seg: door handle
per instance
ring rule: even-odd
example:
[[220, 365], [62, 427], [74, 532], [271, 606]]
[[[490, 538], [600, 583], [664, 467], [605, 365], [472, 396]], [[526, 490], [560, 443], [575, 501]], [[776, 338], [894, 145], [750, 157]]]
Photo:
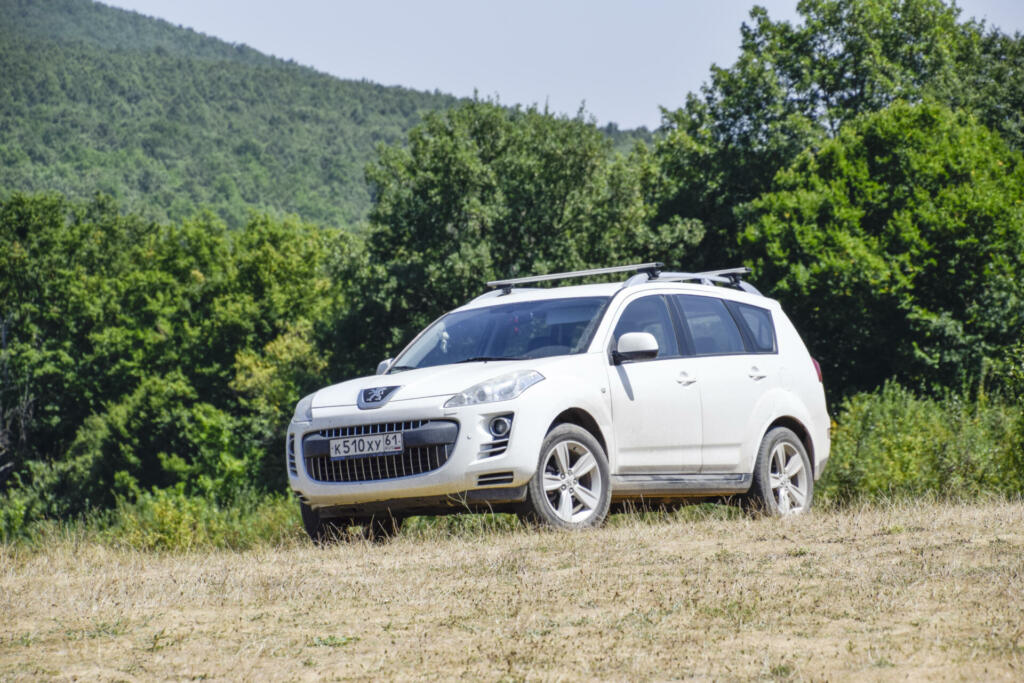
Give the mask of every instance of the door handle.
[[748, 375], [752, 380], [758, 381], [768, 376], [759, 370], [758, 367], [755, 366], [750, 369]]
[[691, 385], [697, 381], [696, 378], [690, 376], [688, 372], [682, 371], [684, 372], [680, 372], [676, 379], [677, 382], [685, 386]]

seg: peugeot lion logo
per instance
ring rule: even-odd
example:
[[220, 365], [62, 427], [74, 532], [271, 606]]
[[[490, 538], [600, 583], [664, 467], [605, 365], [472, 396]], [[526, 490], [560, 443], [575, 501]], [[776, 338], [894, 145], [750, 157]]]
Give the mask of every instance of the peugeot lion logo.
[[363, 399], [367, 402], [378, 402], [382, 400], [386, 394], [387, 389], [382, 387], [365, 390]]
[[379, 387], [364, 389], [359, 394], [357, 403], [359, 408], [364, 409], [369, 409], [378, 408], [385, 404], [399, 386], [389, 386], [387, 387]]

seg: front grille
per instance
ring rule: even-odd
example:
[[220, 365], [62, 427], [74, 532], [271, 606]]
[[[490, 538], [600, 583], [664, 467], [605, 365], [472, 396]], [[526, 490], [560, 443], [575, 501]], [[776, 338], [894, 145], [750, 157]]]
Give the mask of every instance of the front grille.
[[[304, 460], [308, 476], [315, 481], [330, 483], [377, 481], [417, 475], [438, 469], [447, 462], [454, 448], [457, 427], [456, 423], [449, 421], [416, 420], [397, 423], [384, 423], [325, 429], [311, 434], [307, 434], [303, 441]], [[401, 453], [375, 454], [336, 459], [330, 458], [328, 446], [329, 439], [401, 431], [406, 442], [406, 447]], [[437, 440], [436, 436], [424, 436], [428, 434], [435, 434], [438, 427], [449, 429], [443, 443], [423, 443], [424, 438]]]
[[334, 438], [369, 435], [381, 433], [404, 431], [420, 427], [426, 423], [426, 420], [415, 420], [411, 421], [390, 423], [381, 423], [366, 425], [359, 425], [318, 430], [319, 435], [326, 438]]
[[438, 469], [448, 461], [450, 447], [443, 445], [407, 448], [403, 452], [389, 455], [375, 455], [356, 457], [332, 461], [328, 455], [306, 457], [307, 472], [312, 479], [323, 482], [357, 482], [383, 480], [420, 474]]

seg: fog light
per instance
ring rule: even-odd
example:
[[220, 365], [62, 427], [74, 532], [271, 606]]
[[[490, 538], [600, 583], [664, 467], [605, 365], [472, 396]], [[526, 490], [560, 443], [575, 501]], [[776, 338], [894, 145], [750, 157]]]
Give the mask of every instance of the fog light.
[[506, 438], [510, 432], [512, 420], [510, 416], [499, 416], [492, 419], [488, 426], [489, 432], [496, 438]]

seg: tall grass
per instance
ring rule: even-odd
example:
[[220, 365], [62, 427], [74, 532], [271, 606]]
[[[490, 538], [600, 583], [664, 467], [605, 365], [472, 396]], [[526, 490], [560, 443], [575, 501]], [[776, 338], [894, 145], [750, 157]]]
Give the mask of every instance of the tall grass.
[[251, 493], [240, 495], [231, 506], [221, 506], [207, 499], [188, 496], [178, 489], [164, 489], [142, 494], [135, 503], [122, 503], [114, 510], [92, 512], [71, 520], [43, 520], [19, 528], [17, 534], [8, 534], [3, 541], [28, 549], [41, 549], [58, 542], [70, 540], [143, 550], [179, 552], [193, 550], [226, 549], [243, 550], [261, 546], [276, 546], [305, 541], [306, 537], [302, 529], [296, 500], [283, 494], [265, 494]]

